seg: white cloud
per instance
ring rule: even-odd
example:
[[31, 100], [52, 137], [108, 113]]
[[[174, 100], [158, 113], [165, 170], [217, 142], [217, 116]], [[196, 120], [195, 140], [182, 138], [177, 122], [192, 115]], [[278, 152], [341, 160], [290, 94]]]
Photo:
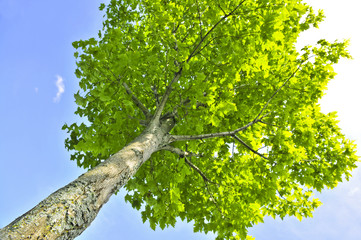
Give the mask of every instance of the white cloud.
[[35, 87], [34, 89], [36, 94], [37, 94], [39, 90], [38, 87]]
[[65, 91], [65, 87], [63, 82], [63, 78], [61, 76], [57, 75], [57, 80], [55, 84], [56, 84], [58, 90], [56, 96], [55, 98], [54, 96], [54, 102], [59, 102], [61, 98], [61, 96], [64, 92]]

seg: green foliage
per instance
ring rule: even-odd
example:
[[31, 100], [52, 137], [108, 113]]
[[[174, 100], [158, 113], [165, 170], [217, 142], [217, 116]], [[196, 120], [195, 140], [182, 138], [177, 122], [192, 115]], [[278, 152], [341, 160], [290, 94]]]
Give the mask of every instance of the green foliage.
[[357, 160], [353, 143], [346, 139], [338, 127], [335, 113], [323, 114], [317, 102], [322, 96], [329, 80], [335, 76], [332, 66], [342, 57], [351, 58], [346, 50], [347, 42], [330, 43], [321, 39], [316, 46], [305, 46], [300, 53], [294, 48], [299, 34], [323, 20], [323, 12], [315, 14], [310, 7], [298, 0], [247, 0], [243, 1], [171, 0], [112, 0], [108, 6], [101, 4], [100, 9], [106, 12], [103, 31], [99, 32], [99, 38], [74, 42], [78, 67], [75, 73], [80, 80], [79, 85], [82, 91], [74, 95], [78, 107], [76, 114], [87, 119], [82, 124], [63, 125], [70, 135], [65, 144], [69, 150], [73, 150], [72, 159], [77, 161], [78, 166], [92, 168], [134, 139], [145, 128], [140, 123], [144, 116], [123, 86], [127, 85], [135, 95], [153, 115], [157, 108], [157, 94], [163, 95], [175, 73], [181, 72], [181, 78], [171, 86], [173, 90], [163, 112], [173, 112], [176, 106], [176, 124], [170, 133], [176, 135], [192, 135], [230, 131], [237, 129], [251, 122], [258, 116], [263, 119], [237, 134], [253, 149], [261, 151], [266, 158], [254, 154], [241, 143], [230, 137], [207, 139], [173, 143], [174, 147], [202, 155], [188, 159], [208, 177], [208, 182], [181, 158], [173, 153], [162, 151], [153, 154], [126, 186], [128, 193], [125, 199], [135, 208], [142, 211], [142, 219], [149, 222], [152, 229], [174, 226], [178, 217], [183, 220], [194, 221], [194, 231], [217, 232], [217, 239], [246, 239], [248, 227], [263, 221], [265, 215], [276, 217], [295, 216], [299, 219], [312, 216], [312, 211], [320, 205], [320, 201], [312, 197], [312, 192], [334, 187], [345, 178], [349, 178]]

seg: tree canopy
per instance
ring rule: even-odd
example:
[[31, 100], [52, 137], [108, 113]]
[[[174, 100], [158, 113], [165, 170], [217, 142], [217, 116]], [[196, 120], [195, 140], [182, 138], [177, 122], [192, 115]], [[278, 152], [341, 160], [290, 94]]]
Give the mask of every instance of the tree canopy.
[[246, 239], [248, 227], [263, 221], [264, 216], [280, 217], [295, 216], [299, 219], [312, 216], [312, 211], [320, 205], [319, 199], [313, 198], [313, 192], [336, 187], [338, 182], [348, 179], [357, 159], [354, 144], [345, 138], [337, 124], [336, 113], [323, 114], [318, 103], [324, 92], [328, 81], [335, 76], [332, 66], [342, 57], [351, 58], [346, 49], [348, 41], [338, 41], [331, 43], [323, 39], [313, 46], [306, 46], [299, 52], [295, 46], [299, 34], [311, 27], [316, 27], [324, 18], [322, 11], [315, 13], [310, 6], [298, 0], [244, 0], [238, 1], [178, 0], [111, 0], [108, 5], [101, 4], [100, 9], [106, 13], [103, 28], [95, 38], [74, 42], [78, 67], [75, 72], [81, 89], [74, 95], [78, 108], [75, 113], [84, 119], [83, 123], [65, 124], [63, 128], [68, 131], [69, 137], [65, 142], [67, 149], [72, 151], [71, 159], [76, 161], [78, 166], [88, 169], [93, 168], [129, 143], [145, 129], [154, 118], [174, 118], [175, 124], [168, 135], [171, 143], [165, 145], [146, 162], [142, 166], [126, 186], [128, 193], [124, 199], [141, 212], [143, 221], [148, 221], [151, 228], [174, 226], [178, 218], [194, 222], [194, 231], [215, 232], [219, 239]]

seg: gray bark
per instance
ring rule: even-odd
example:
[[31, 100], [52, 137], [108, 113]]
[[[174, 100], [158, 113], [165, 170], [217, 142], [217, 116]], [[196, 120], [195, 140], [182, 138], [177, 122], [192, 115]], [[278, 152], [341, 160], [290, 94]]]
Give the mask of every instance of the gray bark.
[[0, 240], [11, 239], [73, 239], [82, 233], [91, 223], [94, 220], [102, 206], [108, 201], [111, 195], [125, 185], [130, 178], [134, 175], [142, 164], [155, 152], [161, 149], [168, 141], [168, 133], [174, 125], [173, 119], [168, 119], [159, 124], [152, 123], [141, 135], [121, 150], [93, 169], [82, 175], [72, 182], [53, 193], [32, 209], [16, 219], [7, 226], [0, 230]]

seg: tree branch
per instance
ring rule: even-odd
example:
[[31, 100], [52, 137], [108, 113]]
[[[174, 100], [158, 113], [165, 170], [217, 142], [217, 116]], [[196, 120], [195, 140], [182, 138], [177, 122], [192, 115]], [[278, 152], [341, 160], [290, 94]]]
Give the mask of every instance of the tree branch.
[[212, 181], [195, 165], [189, 160], [188, 160], [187, 156], [196, 156], [198, 157], [199, 155], [179, 149], [169, 145], [167, 145], [160, 149], [163, 150], [167, 150], [172, 152], [178, 155], [182, 158], [184, 158], [186, 163], [197, 172], [199, 173], [203, 180], [207, 191], [210, 196], [210, 200], [214, 203], [216, 207], [222, 216], [225, 217], [217, 202], [209, 188], [208, 182], [216, 185], [218, 186], [220, 185]]
[[262, 118], [256, 119], [254, 120], [242, 127], [232, 131], [222, 132], [205, 134], [195, 135], [170, 135], [169, 138], [169, 143], [179, 141], [198, 140], [202, 139], [213, 138], [219, 137], [232, 136], [243, 130], [247, 129], [247, 128], [256, 123], [261, 122], [263, 118], [267, 116], [270, 113], [268, 113], [261, 117]]
[[220, 137], [231, 136], [235, 134], [237, 132], [233, 131], [229, 131], [227, 132], [222, 132], [205, 134], [195, 135], [170, 135], [170, 143], [173, 142], [179, 141], [198, 140], [203, 139]]
[[163, 146], [160, 150], [166, 150], [174, 153], [178, 155], [182, 158], [188, 156], [193, 156], [200, 157], [200, 155], [186, 151], [184, 151], [180, 149], [169, 145], [167, 145]]
[[150, 119], [152, 117], [150, 112], [149, 111], [143, 104], [133, 93], [129, 87], [124, 81], [122, 84], [124, 87], [128, 95], [130, 95], [133, 101], [136, 105], [143, 113], [145, 115], [146, 119]]
[[188, 97], [182, 101], [173, 108], [173, 112], [176, 112], [178, 108], [186, 105], [191, 102], [189, 98]]
[[218, 210], [222, 216], [223, 217], [225, 217], [223, 213], [218, 204], [218, 203], [214, 197], [210, 189], [209, 190], [208, 182], [216, 185], [219, 186], [218, 184], [208, 179], [205, 175], [200, 169], [187, 159], [187, 157], [183, 157], [185, 158], [185, 161], [188, 165], [199, 173], [203, 179], [208, 193], [210, 196], [211, 201], [213, 202]]
[[265, 122], [261, 120], [261, 121], [258, 122], [265, 124], [266, 125], [267, 125], [275, 127], [279, 127], [279, 126]]
[[[207, 134], [195, 135], [170, 135], [169, 138], [169, 142], [182, 141], [193, 140], [210, 138], [221, 137], [230, 136], [234, 138], [238, 141], [248, 149], [254, 153], [265, 159], [269, 159], [263, 155], [255, 150], [247, 144], [241, 139], [235, 134], [242, 130], [257, 122], [260, 122], [264, 116], [263, 117], [244, 126], [244, 127], [237, 129], [233, 131]], [[167, 144], [167, 149], [165, 149], [173, 152], [176, 153], [181, 156], [180, 152], [170, 149], [168, 145]], [[179, 151], [181, 151], [180, 148]]]
[[322, 161], [324, 160], [320, 159], [316, 159], [318, 158], [314, 159], [303, 159], [300, 161], [309, 162]]
[[152, 85], [151, 88], [152, 92], [153, 90], [154, 97], [156, 101], [156, 106], [160, 105], [159, 104], [159, 97], [157, 87]]
[[[282, 85], [282, 86], [277, 89], [269, 99], [265, 105], [261, 110], [257, 116], [250, 122], [244, 126], [235, 130], [226, 132], [222, 132], [206, 134], [194, 135], [171, 135], [169, 139], [170, 139], [170, 142], [181, 141], [193, 140], [210, 138], [221, 137], [230, 136], [234, 137], [237, 133], [246, 129], [256, 123], [260, 122], [264, 123], [263, 118], [270, 114], [270, 112], [266, 114], [261, 117], [260, 116], [264, 111], [267, 107], [270, 102], [274, 97], [289, 81], [299, 70], [301, 66], [304, 62], [301, 62], [299, 66], [297, 68], [287, 79]], [[254, 151], [253, 148], [252, 151]]]
[[221, 9], [224, 14], [225, 16], [226, 14], [226, 13], [223, 9], [219, 3], [216, 5]]
[[174, 25], [172, 33], [175, 34], [178, 29], [180, 25], [179, 23], [175, 28], [175, 22]]
[[157, 108], [153, 118], [155, 121], [159, 121], [161, 114], [165, 107], [167, 101], [172, 90], [172, 86], [174, 82], [178, 81], [181, 75], [183, 69], [182, 66], [178, 72], [177, 72], [172, 80], [167, 87], [167, 88], [158, 107]]
[[160, 149], [162, 150], [166, 150], [174, 153], [178, 155], [179, 155], [180, 158], [184, 158], [186, 163], [200, 174], [204, 180], [211, 183], [216, 184], [209, 179], [207, 177], [200, 169], [189, 160], [188, 160], [187, 156], [191, 156], [190, 157], [194, 156], [199, 157], [199, 155], [186, 151], [184, 151], [178, 148], [168, 145], [165, 146]]
[[236, 135], [232, 135], [233, 139], [234, 138], [247, 148], [254, 153], [265, 159], [269, 159], [263, 155], [255, 150], [253, 149], [248, 145], [241, 139], [237, 136]]
[[[172, 80], [167, 87], [167, 88], [162, 98], [161, 102], [157, 108], [153, 118], [154, 121], [159, 121], [160, 118], [163, 110], [164, 110], [166, 103], [172, 90], [172, 86], [174, 82], [178, 81], [181, 75], [183, 68], [184, 67], [180, 67], [179, 71], [177, 72]], [[207, 37], [219, 24], [230, 16], [242, 5], [245, 0], [242, 0], [231, 12], [220, 19], [205, 35], [194, 49], [192, 53], [191, 53], [186, 61], [188, 63], [195, 53], [200, 46]]]
[[186, 163], [192, 168], [199, 173], [205, 182], [209, 182], [213, 184], [217, 184], [213, 182], [209, 179], [207, 177], [199, 168], [187, 159], [187, 157], [184, 157]]
[[177, 116], [178, 112], [178, 108], [179, 108], [186, 105], [186, 104], [190, 103], [190, 99], [188, 98], [186, 98], [186, 99], [180, 102], [180, 103], [173, 107], [173, 109], [170, 113], [169, 110], [166, 114], [162, 115], [162, 118], [167, 115], [171, 116], [175, 117], [173, 116]]
[[223, 213], [218, 204], [218, 203], [214, 197], [209, 187], [208, 182], [216, 185], [219, 186], [218, 184], [208, 179], [202, 171], [185, 157], [185, 161], [188, 165], [199, 173], [203, 179], [208, 193], [210, 196], [211, 201], [215, 204], [216, 207], [222, 216], [223, 217], [225, 217]]
[[201, 18], [201, 14], [200, 13], [198, 1], [196, 0], [198, 14], [199, 24], [200, 30], [200, 34], [202, 40], [203, 37], [202, 25]]
[[209, 34], [223, 21], [233, 14], [245, 1], [246, 0], [242, 0], [229, 14], [227, 14], [220, 19], [205, 35], [202, 39], [202, 36], [201, 39], [197, 46], [194, 49], [186, 61], [188, 63], [190, 60], [194, 55], [197, 50], [202, 44]]
[[277, 89], [269, 99], [260, 112], [256, 117], [254, 120], [257, 120], [259, 117], [267, 107], [268, 106], [270, 102], [279, 91], [288, 83], [290, 79], [294, 77], [295, 75], [299, 70], [301, 66], [304, 62], [305, 61], [302, 61], [297, 68], [279, 88]]
[[[240, 39], [242, 37], [246, 36], [246, 34], [238, 36], [230, 35], [223, 35], [214, 37], [210, 40], [193, 55], [194, 56], [201, 53], [203, 49], [204, 49], [216, 39], [218, 39], [224, 37], [229, 37], [235, 39]], [[250, 35], [259, 33], [261, 32], [247, 32], [247, 35]]]
[[148, 122], [147, 120], [135, 118], [134, 116], [129, 115], [127, 116], [131, 119], [137, 120], [138, 121], [140, 125], [145, 126], [147, 126]]

